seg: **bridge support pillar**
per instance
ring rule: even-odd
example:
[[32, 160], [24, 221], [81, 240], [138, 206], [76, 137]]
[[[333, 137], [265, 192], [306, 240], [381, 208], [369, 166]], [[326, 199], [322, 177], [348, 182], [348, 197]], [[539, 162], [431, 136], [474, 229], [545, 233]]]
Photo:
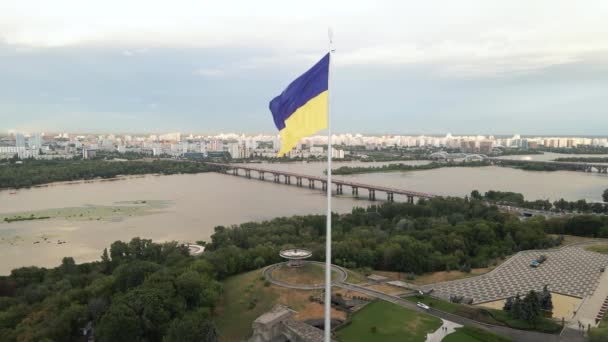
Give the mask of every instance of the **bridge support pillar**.
[[246, 170], [246, 177], [249, 179], [251, 179], [251, 172], [250, 170]]
[[312, 179], [308, 179], [308, 187], [311, 189], [315, 189], [315, 181]]
[[352, 190], [352, 195], [357, 198], [358, 198], [358, 187], [354, 187], [353, 185]]
[[336, 194], [339, 195], [343, 194], [343, 185], [341, 184], [336, 184]]
[[291, 184], [291, 177], [286, 175], [284, 175], [284, 183], [287, 184]]
[[325, 191], [327, 190], [327, 183], [326, 181], [322, 181], [322, 190]]
[[302, 187], [302, 177], [297, 177], [296, 180], [296, 184], [298, 187]]
[[407, 203], [413, 204], [414, 202], [414, 197], [409, 195], [407, 197]]
[[392, 202], [394, 201], [394, 194], [391, 192], [387, 192], [387, 201]]
[[375, 201], [376, 199], [375, 194], [375, 190], [371, 189], [369, 189], [369, 200], [371, 201]]
[[233, 170], [233, 175], [238, 176], [238, 169], [236, 168], [234, 169]]
[[265, 180], [264, 173], [265, 172], [258, 172], [258, 176], [260, 180]]
[[280, 176], [277, 174], [273, 174], [274, 178], [274, 182], [277, 183], [281, 182], [280, 181]]

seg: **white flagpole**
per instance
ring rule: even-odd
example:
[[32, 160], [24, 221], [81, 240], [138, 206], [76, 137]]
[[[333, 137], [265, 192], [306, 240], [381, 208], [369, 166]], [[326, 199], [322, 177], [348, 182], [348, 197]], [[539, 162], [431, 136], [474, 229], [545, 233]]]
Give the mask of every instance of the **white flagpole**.
[[325, 306], [324, 339], [325, 342], [331, 342], [331, 253], [332, 221], [331, 217], [332, 213], [331, 208], [332, 186], [332, 171], [331, 167], [332, 155], [332, 141], [330, 108], [331, 88], [331, 71], [333, 48], [333, 33], [330, 27], [328, 30], [329, 44], [328, 88], [327, 113], [328, 120], [327, 125], [328, 138], [327, 153], [327, 213], [326, 236], [326, 256], [325, 279], [325, 298], [324, 302]]

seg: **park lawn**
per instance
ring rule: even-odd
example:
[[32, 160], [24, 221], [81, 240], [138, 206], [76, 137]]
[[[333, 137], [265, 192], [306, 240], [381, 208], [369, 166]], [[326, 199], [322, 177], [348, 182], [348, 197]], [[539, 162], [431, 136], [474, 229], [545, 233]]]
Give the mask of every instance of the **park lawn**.
[[496, 325], [500, 325], [522, 330], [532, 330], [547, 333], [559, 333], [563, 329], [561, 325], [550, 319], [546, 318], [542, 318], [534, 324], [530, 322], [521, 320], [514, 320], [509, 317], [507, 313], [501, 310], [497, 310], [453, 303], [427, 296], [417, 296], [406, 297], [405, 299], [415, 303], [419, 301], [435, 309], [465, 317], [481, 322]]
[[513, 341], [512, 339], [494, 334], [484, 330], [478, 328], [470, 327], [466, 327], [456, 328], [455, 332], [450, 334], [443, 338], [442, 342], [509, 342]]
[[377, 300], [367, 305], [362, 309], [354, 314], [350, 323], [336, 332], [337, 340], [346, 342], [357, 341], [384, 341], [388, 342], [397, 341], [403, 342], [426, 341], [426, 334], [431, 333], [438, 329], [442, 324], [441, 320], [435, 317], [424, 314], [381, 300]]
[[[217, 308], [217, 314], [215, 322], [219, 331], [220, 341], [239, 341], [245, 339], [250, 336], [252, 332], [251, 325], [255, 319], [265, 312], [270, 310], [278, 299], [279, 295], [268, 287], [264, 286], [264, 281], [259, 278], [263, 275], [260, 270], [257, 270], [230, 277], [223, 282], [223, 293]], [[256, 299], [258, 300], [252, 309], [249, 304]]]

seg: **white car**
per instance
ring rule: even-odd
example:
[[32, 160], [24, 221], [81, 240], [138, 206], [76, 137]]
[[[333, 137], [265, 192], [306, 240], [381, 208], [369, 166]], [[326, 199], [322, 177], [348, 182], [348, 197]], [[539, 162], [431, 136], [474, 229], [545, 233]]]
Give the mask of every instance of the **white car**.
[[430, 310], [430, 307], [427, 305], [421, 302], [417, 302], [417, 306], [426, 310]]

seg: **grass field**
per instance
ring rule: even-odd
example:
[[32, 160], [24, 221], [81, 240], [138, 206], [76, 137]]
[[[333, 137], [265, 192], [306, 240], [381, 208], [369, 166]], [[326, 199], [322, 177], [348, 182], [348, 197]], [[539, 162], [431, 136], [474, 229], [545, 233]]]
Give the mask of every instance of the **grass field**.
[[337, 331], [337, 339], [344, 342], [371, 341], [402, 342], [425, 341], [426, 334], [431, 333], [439, 328], [442, 324], [440, 319], [427, 315], [387, 302], [379, 300], [369, 304], [360, 311], [354, 314], [351, 323], [345, 327]]
[[414, 302], [422, 302], [433, 308], [446, 312], [469, 318], [477, 321], [495, 325], [500, 325], [522, 330], [533, 330], [548, 333], [560, 333], [562, 326], [551, 319], [543, 318], [539, 319], [536, 323], [520, 320], [514, 320], [509, 317], [507, 313], [501, 310], [496, 310], [452, 303], [427, 296], [411, 296], [404, 299]]
[[509, 342], [514, 340], [509, 338], [496, 335], [481, 329], [470, 327], [464, 327], [460, 328], [457, 328], [455, 332], [448, 335], [441, 341], [445, 342]]

